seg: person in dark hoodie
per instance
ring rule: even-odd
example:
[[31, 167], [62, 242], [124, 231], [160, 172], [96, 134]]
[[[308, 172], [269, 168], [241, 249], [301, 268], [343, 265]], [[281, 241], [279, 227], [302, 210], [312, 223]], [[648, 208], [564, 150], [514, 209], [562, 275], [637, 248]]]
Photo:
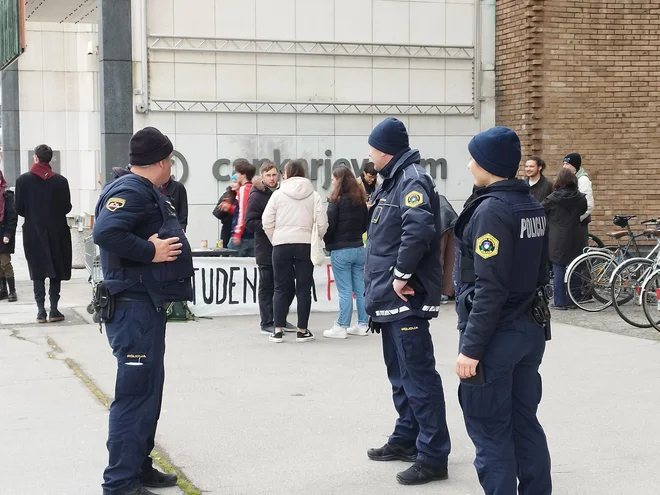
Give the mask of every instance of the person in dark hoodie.
[[[69, 185], [66, 178], [52, 170], [50, 163], [54, 154], [49, 146], [43, 144], [36, 147], [34, 154], [34, 161], [29, 171], [21, 175], [16, 182], [16, 212], [25, 219], [23, 230], [23, 241], [30, 277], [33, 282], [34, 294], [38, 310], [37, 323], [56, 322], [63, 321], [64, 317], [58, 309], [58, 302], [60, 298], [61, 281], [71, 279], [72, 257], [71, 235], [66, 216], [72, 209]], [[45, 278], [50, 280], [49, 295], [51, 308], [47, 317], [45, 306]]]
[[[245, 230], [254, 234], [254, 252], [259, 271], [259, 283], [258, 294], [261, 323], [261, 333], [270, 335], [274, 329], [273, 303], [274, 289], [274, 283], [272, 259], [272, 244], [264, 232], [262, 224], [262, 215], [273, 192], [278, 189], [278, 172], [274, 163], [267, 159], [260, 167], [260, 175], [253, 178], [246, 209], [245, 218]], [[296, 327], [287, 321], [283, 331], [292, 332], [296, 331]], [[290, 288], [291, 302], [295, 293], [295, 288], [293, 284]]]
[[17, 300], [13, 267], [11, 261], [11, 256], [14, 252], [15, 246], [15, 236], [17, 225], [17, 214], [16, 214], [14, 193], [7, 188], [7, 183], [1, 171], [0, 172], [0, 237], [3, 241], [0, 244], [0, 300], [6, 299], [10, 302], [16, 302]]
[[170, 199], [177, 213], [178, 219], [181, 226], [185, 232], [187, 230], [188, 218], [188, 207], [187, 190], [183, 184], [171, 178], [168, 182], [160, 187], [161, 192]]
[[[580, 218], [587, 210], [587, 196], [578, 190], [578, 180], [575, 174], [569, 168], [564, 168], [559, 173], [556, 178], [552, 193], [542, 203], [548, 221], [549, 237], [549, 256], [553, 269], [553, 281], [554, 301], [553, 308], [560, 310], [565, 310], [571, 306], [564, 281], [565, 271], [570, 262], [581, 253], [584, 245], [583, 236], [583, 227]], [[571, 287], [572, 291], [580, 289]]]

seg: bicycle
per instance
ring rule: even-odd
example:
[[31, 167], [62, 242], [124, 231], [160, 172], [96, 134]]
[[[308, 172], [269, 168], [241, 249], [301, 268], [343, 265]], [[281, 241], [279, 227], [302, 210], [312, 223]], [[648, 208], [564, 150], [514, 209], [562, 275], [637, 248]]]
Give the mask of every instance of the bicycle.
[[[610, 279], [615, 268], [628, 257], [632, 247], [638, 257], [641, 257], [636, 239], [646, 234], [634, 234], [629, 224], [630, 219], [635, 218], [635, 215], [614, 215], [613, 224], [626, 229], [605, 234], [617, 242], [615, 250], [609, 247], [599, 248], [586, 247], [584, 253], [573, 260], [567, 268], [564, 280], [570, 300], [579, 308], [588, 312], [599, 312], [612, 305], [613, 300], [610, 296]], [[623, 237], [628, 237], [626, 244], [622, 247], [619, 242]]]
[[660, 269], [657, 269], [650, 273], [641, 286], [639, 298], [641, 302], [646, 318], [653, 328], [660, 332]]
[[658, 230], [657, 219], [651, 219], [641, 224], [655, 223], [655, 228], [644, 230], [643, 235], [656, 239], [656, 245], [646, 257], [626, 259], [613, 272], [610, 281], [610, 293], [614, 308], [621, 318], [630, 325], [640, 328], [648, 328], [652, 326], [645, 314], [642, 307], [642, 298], [641, 287], [649, 274], [660, 268], [660, 230]]
[[588, 246], [591, 247], [601, 248], [605, 248], [605, 244], [604, 243], [600, 238], [595, 235], [591, 233], [588, 234], [589, 240]]

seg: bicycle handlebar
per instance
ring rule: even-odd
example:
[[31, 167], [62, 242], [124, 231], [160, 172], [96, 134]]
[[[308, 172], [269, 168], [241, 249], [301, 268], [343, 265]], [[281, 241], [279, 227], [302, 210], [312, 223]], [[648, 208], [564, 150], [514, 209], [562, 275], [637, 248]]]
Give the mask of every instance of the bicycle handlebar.
[[639, 222], [642, 224], [657, 223], [658, 223], [658, 219], [656, 218], [652, 218], [644, 221]]

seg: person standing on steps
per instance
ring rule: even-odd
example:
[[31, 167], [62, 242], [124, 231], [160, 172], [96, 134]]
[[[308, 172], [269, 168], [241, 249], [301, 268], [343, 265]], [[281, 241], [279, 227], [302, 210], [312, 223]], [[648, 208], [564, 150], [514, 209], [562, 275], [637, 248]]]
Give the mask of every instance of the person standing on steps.
[[539, 289], [548, 283], [546, 221], [542, 205], [530, 194], [528, 185], [522, 180], [515, 179], [521, 158], [520, 140], [514, 130], [499, 125], [478, 134], [467, 145], [471, 156], [468, 167], [478, 188], [455, 223], [456, 255], [454, 269], [459, 335], [459, 353], [454, 367], [460, 381], [458, 394], [467, 432], [476, 448], [475, 468], [485, 495], [550, 495], [552, 491], [549, 451], [545, 434], [537, 418], [537, 411], [542, 395], [541, 378], [538, 372], [544, 353], [549, 326], [549, 312], [545, 296], [539, 297]]
[[[50, 164], [54, 151], [48, 146], [43, 144], [36, 147], [32, 164], [29, 171], [19, 176], [16, 182], [16, 213], [26, 219], [23, 225], [23, 243], [30, 276], [33, 283], [35, 300], [38, 308], [37, 323], [55, 322], [64, 321], [64, 316], [58, 309], [62, 281], [71, 280], [72, 250], [71, 235], [66, 216], [72, 209], [69, 185], [65, 177], [53, 171]], [[45, 279], [49, 279], [49, 288], [50, 310], [48, 316], [45, 307]]]
[[7, 188], [7, 183], [2, 172], [0, 170], [0, 237], [3, 241], [0, 245], [0, 300], [6, 299], [10, 302], [17, 302], [17, 297], [15, 283], [14, 271], [11, 261], [11, 256], [14, 252], [15, 248], [15, 237], [17, 225], [17, 215], [15, 207], [15, 196], [13, 192]]
[[103, 476], [103, 495], [154, 495], [147, 487], [161, 488], [177, 485], [177, 476], [156, 471], [150, 458], [161, 409], [165, 373], [164, 364], [167, 309], [173, 302], [193, 300], [192, 282], [193, 268], [191, 247], [180, 224], [173, 203], [159, 190], [170, 178], [173, 146], [169, 138], [151, 126], [136, 132], [130, 143], [130, 171], [105, 186], [97, 203], [93, 239], [99, 247], [104, 280], [100, 288], [114, 301], [114, 313], [105, 316], [106, 335], [117, 362], [115, 397], [110, 407], [108, 441], [109, 462]]
[[365, 294], [366, 310], [370, 317], [369, 329], [382, 333], [383, 351], [387, 374], [392, 387], [394, 404], [399, 416], [393, 432], [384, 446], [367, 450], [368, 458], [377, 461], [401, 460], [415, 463], [410, 468], [397, 474], [397, 482], [406, 485], [417, 485], [448, 478], [448, 458], [451, 446], [446, 420], [445, 402], [442, 381], [437, 372], [429, 321], [438, 316], [442, 287], [442, 271], [440, 259], [441, 235], [445, 228], [442, 221], [440, 198], [432, 178], [420, 164], [420, 152], [410, 148], [407, 130], [402, 122], [394, 118], [387, 118], [375, 127], [369, 137], [370, 156], [383, 181], [372, 197], [367, 235], [365, 274]]

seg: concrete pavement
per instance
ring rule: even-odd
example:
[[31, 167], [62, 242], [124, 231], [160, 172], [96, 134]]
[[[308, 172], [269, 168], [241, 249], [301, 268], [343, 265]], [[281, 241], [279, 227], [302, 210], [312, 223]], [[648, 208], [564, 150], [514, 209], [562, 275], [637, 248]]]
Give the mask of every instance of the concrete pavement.
[[[472, 463], [474, 449], [466, 434], [456, 395], [458, 381], [453, 372], [457, 341], [452, 308], [447, 305], [432, 326], [438, 369], [445, 383], [448, 419], [453, 444], [449, 481], [414, 488], [398, 486], [394, 474], [408, 466], [403, 463], [376, 463], [366, 459], [366, 448], [383, 445], [396, 419], [377, 335], [339, 341], [322, 339], [321, 331], [331, 325], [333, 314], [313, 314], [310, 325], [319, 340], [304, 345], [295, 343], [289, 334], [282, 345], [274, 345], [258, 332], [257, 317], [237, 317], [168, 325], [167, 375], [163, 408], [157, 439], [164, 454], [205, 494], [395, 494], [408, 493], [481, 494]], [[113, 395], [115, 364], [104, 335], [99, 334], [97, 325], [85, 323], [90, 291], [84, 271], [78, 271], [74, 280], [64, 285], [62, 302], [68, 323], [35, 326], [27, 284], [19, 286], [19, 304], [0, 303], [0, 436], [4, 441], [0, 456], [5, 485], [0, 492], [14, 494], [97, 494], [106, 457], [107, 411], [69, 366], [78, 367], [105, 396]], [[539, 415], [548, 435], [553, 462], [554, 494], [657, 494], [660, 481], [656, 458], [660, 437], [655, 418], [660, 405], [655, 379], [660, 373], [660, 349], [657, 342], [556, 323], [542, 369], [545, 392]], [[8, 315], [25, 314], [23, 318], [11, 319]], [[173, 488], [160, 493], [182, 493]]]

